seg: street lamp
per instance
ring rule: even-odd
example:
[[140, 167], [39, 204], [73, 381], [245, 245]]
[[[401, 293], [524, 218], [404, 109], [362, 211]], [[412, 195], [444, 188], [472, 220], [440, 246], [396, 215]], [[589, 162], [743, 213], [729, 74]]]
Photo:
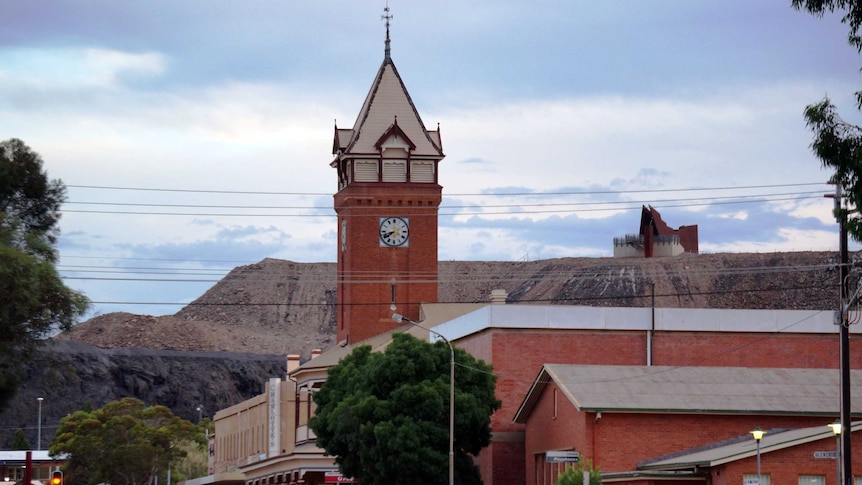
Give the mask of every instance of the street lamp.
[[37, 450], [41, 450], [41, 436], [42, 414], [42, 404], [43, 400], [42, 396], [37, 398], [38, 406], [38, 415], [37, 438]]
[[842, 424], [840, 418], [829, 424], [827, 426], [831, 428], [836, 438], [836, 448], [837, 454], [836, 458], [837, 468], [837, 482], [835, 483], [842, 484], [841, 475], [841, 440]]
[[756, 442], [757, 468], [757, 475], [758, 485], [762, 485], [761, 482], [761, 472], [760, 449], [760, 441], [765, 433], [767, 432], [760, 429], [760, 427], [756, 427], [755, 429], [749, 432], [754, 438]]
[[423, 329], [439, 337], [448, 345], [450, 352], [450, 394], [449, 398], [450, 402], [449, 431], [449, 485], [454, 485], [454, 427], [455, 405], [454, 395], [455, 383], [455, 367], [454, 350], [450, 341], [443, 335], [429, 328], [423, 326], [397, 313], [392, 315], [393, 320], [398, 323], [406, 322]]
[[195, 409], [198, 413], [198, 420], [197, 424], [200, 424], [202, 420], [202, 412], [203, 408], [202, 404], [198, 404]]

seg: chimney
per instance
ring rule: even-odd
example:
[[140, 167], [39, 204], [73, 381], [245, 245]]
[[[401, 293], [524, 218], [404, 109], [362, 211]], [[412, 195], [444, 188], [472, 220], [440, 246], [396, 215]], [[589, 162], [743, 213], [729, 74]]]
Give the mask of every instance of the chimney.
[[289, 374], [300, 366], [300, 355], [296, 354], [288, 354], [287, 357], [287, 373]]
[[321, 349], [313, 349], [311, 352], [311, 359], [315, 359], [317, 357], [321, 354]]
[[491, 293], [490, 299], [492, 304], [505, 304], [507, 299], [508, 295], [507, 291], [503, 289], [493, 289]]

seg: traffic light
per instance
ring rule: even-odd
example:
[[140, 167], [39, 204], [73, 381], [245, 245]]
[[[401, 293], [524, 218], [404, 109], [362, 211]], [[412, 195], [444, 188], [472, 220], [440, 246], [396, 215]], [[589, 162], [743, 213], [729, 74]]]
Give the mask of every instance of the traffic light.
[[50, 481], [50, 485], [63, 485], [63, 472], [61, 471], [53, 471], [52, 476]]

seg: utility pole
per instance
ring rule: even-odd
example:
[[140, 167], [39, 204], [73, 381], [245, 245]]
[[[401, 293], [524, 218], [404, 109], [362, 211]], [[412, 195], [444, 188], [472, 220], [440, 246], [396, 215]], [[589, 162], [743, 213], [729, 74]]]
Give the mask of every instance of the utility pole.
[[839, 325], [840, 391], [840, 418], [842, 429], [847, 430], [840, 435], [841, 483], [845, 485], [853, 485], [851, 442], [852, 433], [851, 410], [850, 348], [849, 337], [849, 322], [848, 313], [852, 303], [849, 298], [848, 283], [849, 264], [847, 224], [847, 211], [843, 208], [841, 182], [834, 178], [836, 187], [835, 200], [835, 215], [838, 221], [840, 237], [839, 244], [839, 278], [840, 306], [836, 321]]

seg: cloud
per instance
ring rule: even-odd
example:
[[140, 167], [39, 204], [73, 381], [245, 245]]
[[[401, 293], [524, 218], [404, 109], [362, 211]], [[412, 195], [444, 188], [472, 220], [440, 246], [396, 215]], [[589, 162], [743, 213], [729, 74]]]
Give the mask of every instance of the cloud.
[[773, 237], [768, 240], [754, 240], [738, 239], [734, 241], [726, 241], [718, 244], [705, 241], [700, 244], [701, 252], [708, 253], [737, 252], [755, 252], [764, 253], [794, 251], [821, 250], [825, 247], [832, 246], [837, 247], [837, 235], [834, 231], [822, 230], [804, 230], [793, 228], [778, 228]]
[[[822, 185], [793, 188], [788, 184], [824, 182], [828, 177], [809, 150], [810, 137], [800, 112], [828, 93], [851, 117], [859, 55], [846, 45], [846, 28], [834, 14], [819, 19], [780, 7], [751, 2], [669, 2], [665, 6], [597, 4], [589, 8], [570, 2], [554, 2], [541, 8], [507, 0], [464, 5], [448, 1], [398, 7], [392, 27], [394, 58], [419, 113], [429, 128], [440, 122], [446, 159], [439, 167], [445, 202], [441, 209], [439, 255], [444, 259], [514, 260], [572, 256], [609, 256], [613, 237], [638, 231], [641, 204], [655, 205], [671, 226], [698, 224], [704, 251], [832, 248], [837, 238], [829, 201], [802, 198], [801, 192], [823, 190]], [[29, 1], [8, 4], [0, 37], [0, 132], [23, 139], [44, 157], [48, 173], [71, 185], [62, 223], [62, 260], [112, 266], [127, 257], [160, 258], [173, 267], [178, 259], [250, 263], [267, 256], [304, 261], [335, 261], [337, 248], [331, 193], [337, 189], [330, 153], [333, 125], [351, 127], [383, 55], [381, 12], [348, 0], [291, 4], [217, 1], [204, 6], [159, 0], [141, 5], [100, 0], [85, 3]], [[130, 301], [175, 296], [139, 281], [125, 285], [82, 282], [98, 299], [119, 299], [124, 285]], [[164, 192], [88, 189], [82, 186], [171, 189]], [[461, 13], [456, 19], [439, 13], [454, 9]], [[176, 290], [176, 299], [190, 298], [186, 290]]]
[[159, 76], [165, 72], [166, 62], [161, 54], [154, 52], [135, 53], [99, 48], [18, 48], [14, 49], [0, 49], [0, 80], [5, 87], [0, 88], [0, 92], [10, 93], [16, 90], [47, 93], [52, 100], [51, 92], [67, 93], [88, 89], [118, 89], [137, 79]]

